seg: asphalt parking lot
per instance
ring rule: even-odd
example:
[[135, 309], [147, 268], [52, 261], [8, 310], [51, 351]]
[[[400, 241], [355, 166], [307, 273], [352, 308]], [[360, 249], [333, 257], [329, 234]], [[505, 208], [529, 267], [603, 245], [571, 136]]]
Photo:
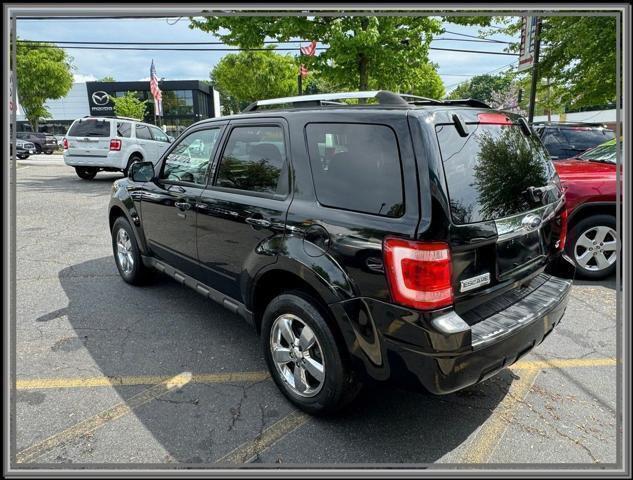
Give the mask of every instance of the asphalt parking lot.
[[449, 396], [438, 397], [382, 386], [367, 388], [352, 407], [334, 417], [313, 418], [294, 410], [269, 379], [255, 331], [238, 317], [164, 276], [139, 289], [121, 281], [112, 256], [106, 209], [112, 182], [119, 174], [99, 173], [94, 181], [81, 181], [59, 156], [36, 156], [17, 165], [16, 404], [15, 467], [48, 464], [231, 464], [260, 463], [285, 465], [465, 463], [584, 464], [597, 469], [616, 463], [616, 295], [614, 278], [599, 282], [577, 282], [563, 322], [545, 342], [511, 368], [484, 383]]

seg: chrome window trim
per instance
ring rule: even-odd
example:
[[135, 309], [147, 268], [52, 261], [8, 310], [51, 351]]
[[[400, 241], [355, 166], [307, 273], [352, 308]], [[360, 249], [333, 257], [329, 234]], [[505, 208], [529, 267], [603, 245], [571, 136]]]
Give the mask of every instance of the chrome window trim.
[[[500, 242], [524, 235], [532, 231], [540, 230], [544, 224], [553, 218], [564, 203], [564, 197], [561, 197], [560, 199], [552, 203], [523, 213], [500, 219], [495, 220], [498, 237], [496, 242]], [[528, 228], [523, 224], [523, 220], [530, 215], [540, 218], [540, 222], [539, 226], [533, 229]]]

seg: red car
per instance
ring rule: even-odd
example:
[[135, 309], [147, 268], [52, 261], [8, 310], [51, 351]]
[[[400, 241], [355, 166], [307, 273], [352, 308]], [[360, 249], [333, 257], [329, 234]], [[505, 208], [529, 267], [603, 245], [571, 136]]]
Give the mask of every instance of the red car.
[[615, 139], [588, 150], [576, 157], [554, 162], [562, 183], [566, 189], [568, 230], [565, 249], [576, 265], [579, 276], [594, 279], [604, 278], [615, 272], [619, 240], [616, 230], [616, 145]]

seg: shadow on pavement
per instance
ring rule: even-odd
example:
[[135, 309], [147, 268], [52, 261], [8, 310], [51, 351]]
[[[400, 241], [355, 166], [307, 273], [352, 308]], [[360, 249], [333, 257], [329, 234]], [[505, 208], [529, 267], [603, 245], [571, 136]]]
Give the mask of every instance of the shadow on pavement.
[[[68, 354], [83, 347], [90, 353], [96, 367], [104, 376], [173, 375], [184, 372], [209, 373], [265, 370], [259, 339], [253, 329], [238, 317], [169, 278], [158, 275], [153, 283], [145, 287], [132, 287], [117, 276], [113, 257], [105, 257], [74, 265], [60, 271], [59, 280], [68, 299], [67, 309], [48, 313], [38, 318], [37, 322], [47, 322], [66, 314], [76, 334], [75, 344], [66, 350]], [[506, 369], [491, 380], [455, 394], [439, 397], [402, 390], [389, 385], [375, 385], [365, 390], [351, 407], [333, 417], [313, 419], [294, 433], [309, 438], [305, 448], [315, 447], [316, 453], [328, 450], [327, 458], [311, 457], [320, 463], [352, 462], [371, 463], [430, 463], [459, 447], [490, 415], [507, 394], [512, 383], [518, 376]], [[211, 463], [245, 442], [254, 440], [263, 430], [294, 410], [268, 378], [261, 382], [246, 384], [190, 384], [133, 412], [136, 417], [169, 454], [165, 461], [188, 463]], [[283, 462], [293, 462], [307, 452], [295, 445], [284, 453]], [[116, 390], [123, 399], [131, 397], [130, 387], [116, 386]], [[83, 458], [74, 462], [91, 462]]]

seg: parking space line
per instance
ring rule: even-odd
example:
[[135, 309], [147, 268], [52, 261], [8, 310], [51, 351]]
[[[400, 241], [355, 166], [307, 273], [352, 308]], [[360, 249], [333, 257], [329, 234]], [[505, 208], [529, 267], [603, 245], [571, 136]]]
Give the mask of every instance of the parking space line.
[[537, 377], [541, 370], [537, 368], [528, 368], [521, 372], [521, 377], [519, 381], [513, 382], [508, 393], [495, 409], [493, 414], [481, 427], [475, 438], [471, 442], [462, 456], [460, 463], [486, 463], [493, 451], [507, 429], [509, 420], [512, 416], [512, 412], [528, 394]]
[[[116, 386], [155, 385], [170, 378], [169, 376], [104, 376], [100, 377], [70, 378], [25, 379], [16, 380], [16, 390], [54, 389], [75, 388], [83, 388]], [[241, 372], [219, 373], [197, 374], [192, 375], [189, 383], [207, 384], [218, 383], [243, 382], [257, 382], [267, 379], [270, 374], [266, 371], [253, 371], [251, 372]]]
[[618, 361], [614, 358], [577, 358], [575, 359], [557, 359], [533, 361], [520, 361], [510, 367], [511, 370], [533, 369], [562, 368], [596, 367], [601, 366], [615, 366]]
[[270, 447], [279, 440], [306, 423], [311, 419], [310, 415], [306, 413], [298, 411], [294, 411], [266, 429], [252, 441], [246, 442], [216, 461], [215, 463], [232, 464], [242, 464], [246, 463]]
[[30, 462], [51, 450], [65, 443], [95, 430], [114, 420], [123, 417], [139, 407], [156, 399], [176, 388], [180, 388], [191, 381], [191, 373], [183, 373], [167, 379], [156, 385], [100, 413], [80, 422], [69, 428], [51, 436], [17, 453], [16, 458], [16, 463], [25, 463]]

